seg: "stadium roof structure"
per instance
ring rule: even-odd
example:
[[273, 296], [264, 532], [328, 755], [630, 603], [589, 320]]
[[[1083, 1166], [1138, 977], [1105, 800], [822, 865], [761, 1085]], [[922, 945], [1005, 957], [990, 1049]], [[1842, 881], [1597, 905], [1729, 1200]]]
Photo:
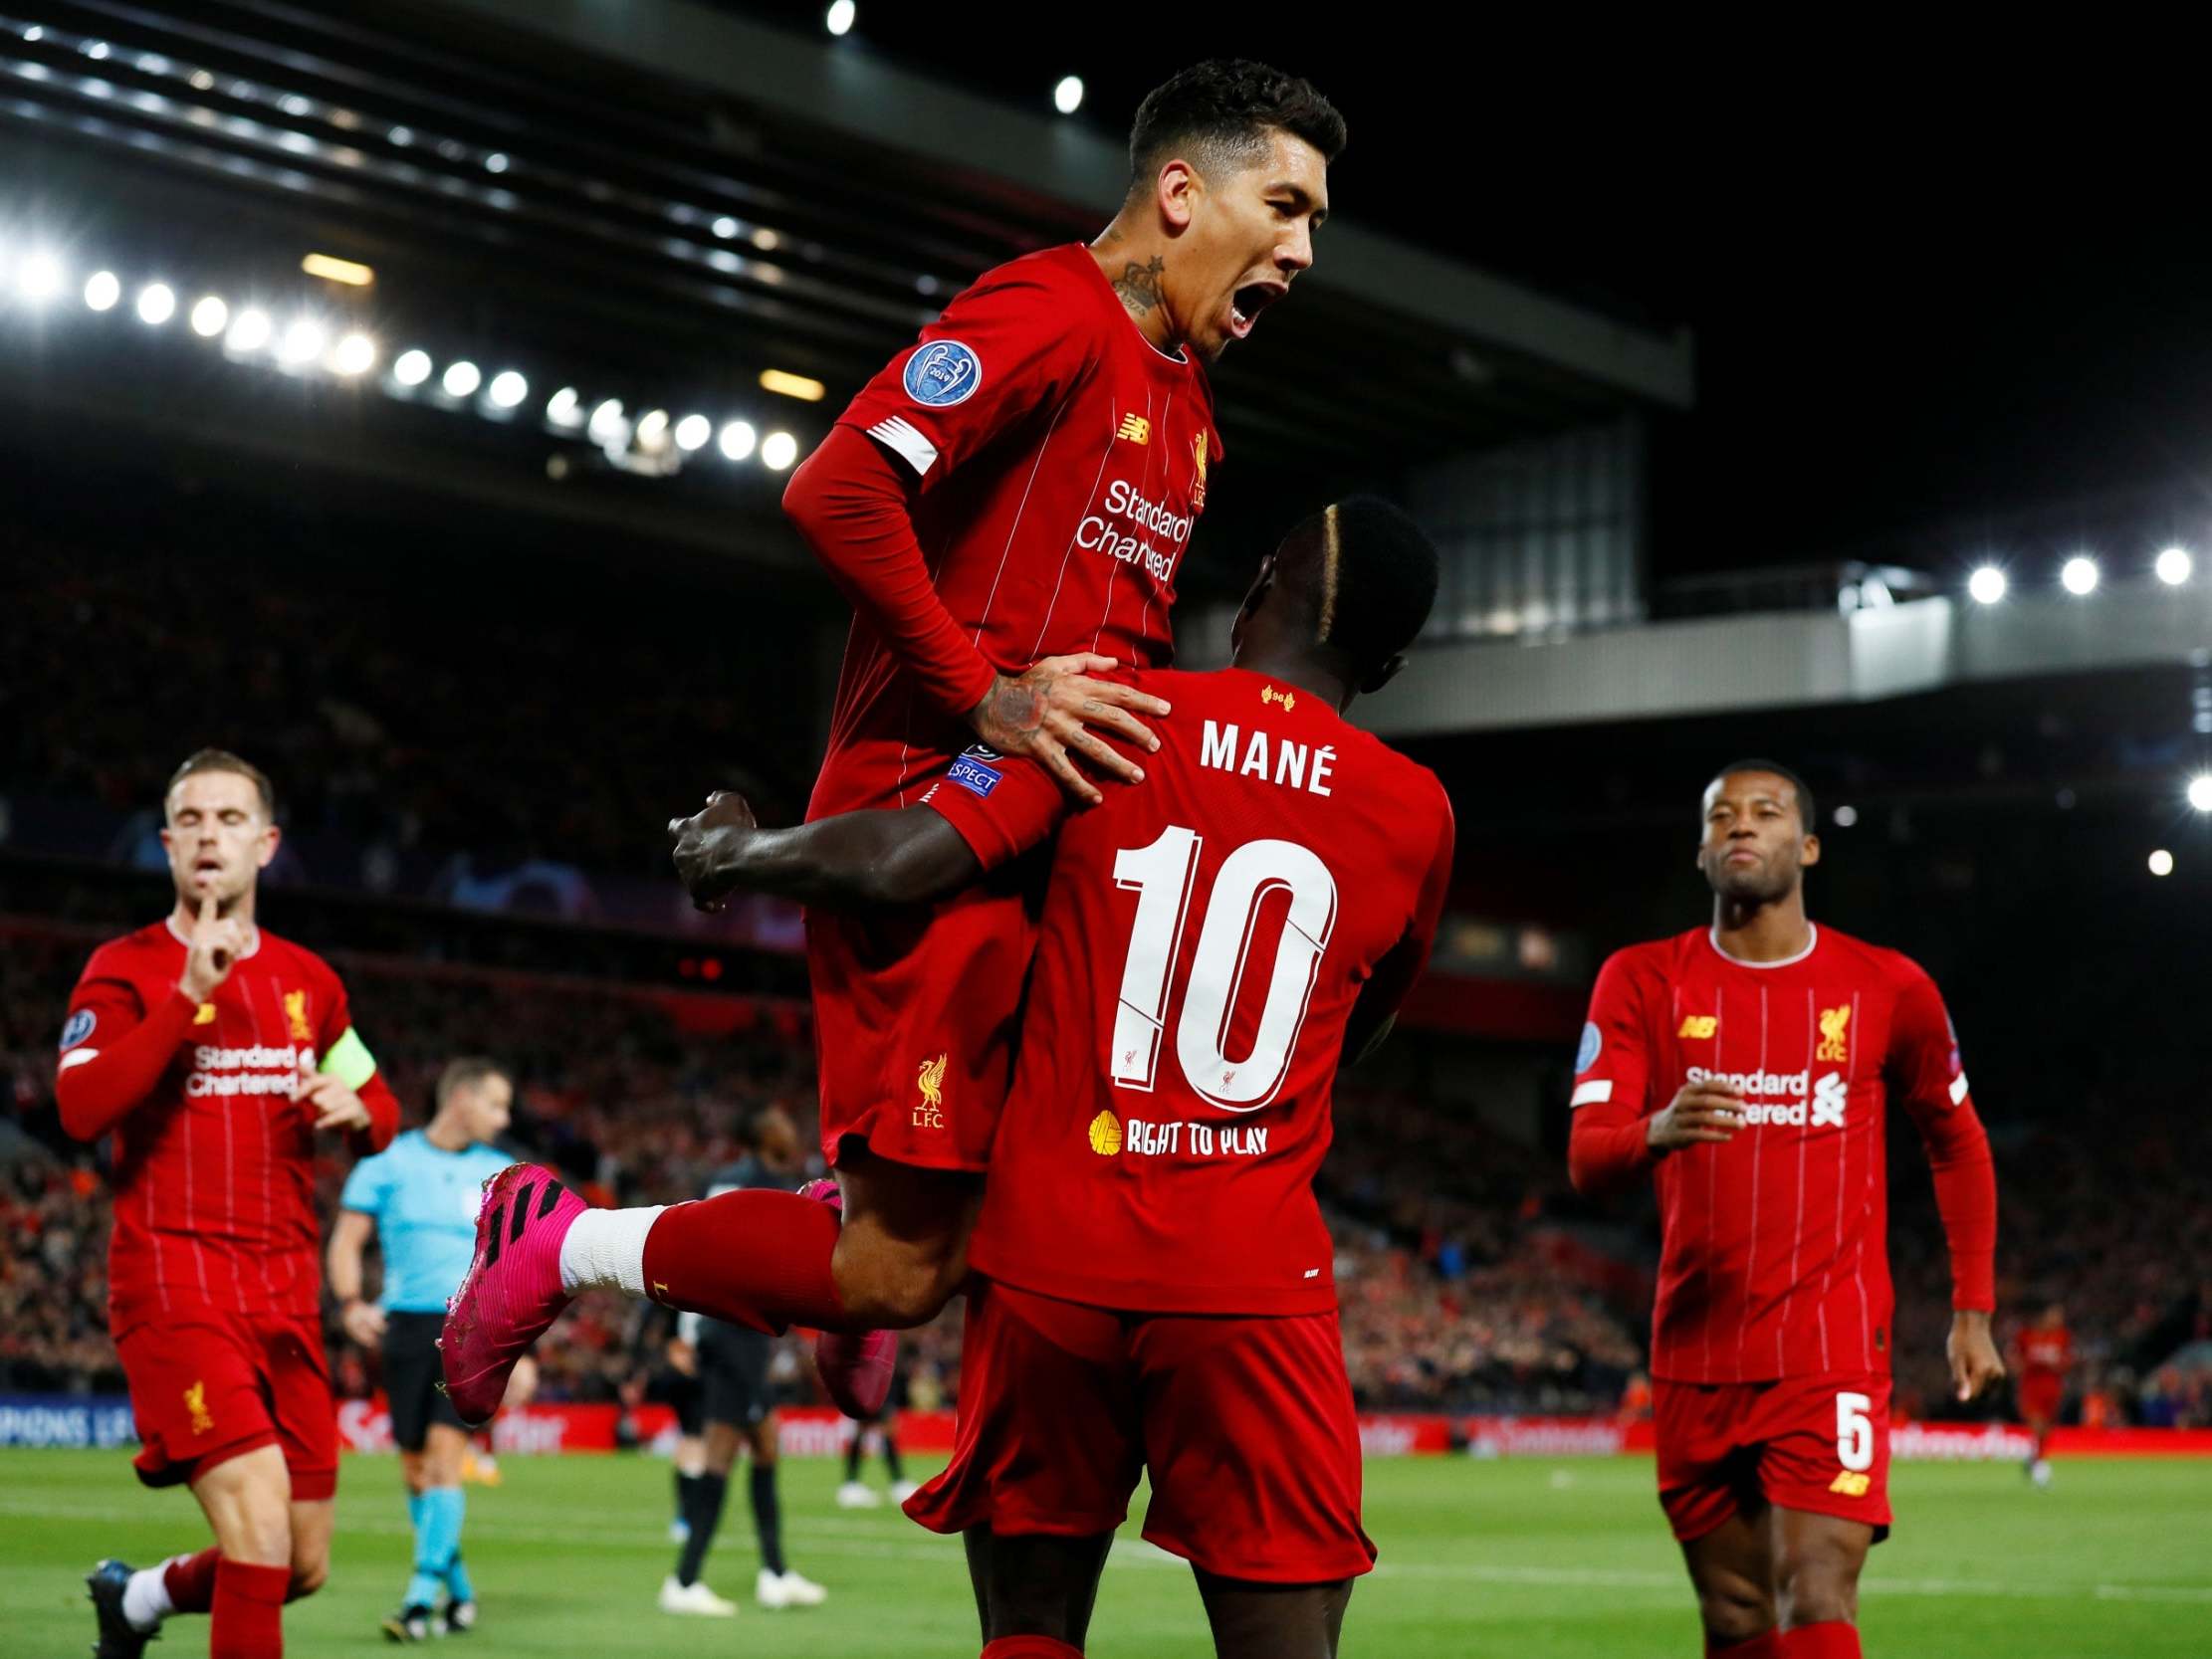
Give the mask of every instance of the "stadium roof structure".
[[[273, 313], [303, 293], [344, 327], [357, 317], [382, 348], [367, 387], [412, 343], [440, 365], [465, 356], [485, 377], [459, 399], [480, 406], [503, 363], [528, 382], [501, 435], [423, 424], [423, 410], [366, 410], [334, 435], [267, 415], [232, 387], [139, 385], [123, 410], [78, 379], [78, 361], [53, 337], [14, 394], [90, 420], [116, 416], [199, 437], [478, 489], [469, 451], [530, 457], [500, 489], [542, 495], [546, 445], [518, 446], [516, 433], [560, 437], [539, 414], [554, 387], [575, 386], [582, 408], [619, 398], [631, 421], [653, 407], [790, 430], [803, 454], [840, 403], [977, 272], [1023, 251], [1093, 234], [1122, 192], [1121, 147], [1079, 125], [1018, 111], [883, 61], [685, 0], [400, 0], [373, 8], [313, 8], [267, 0], [0, 0], [0, 258], [27, 237], [56, 238], [77, 284], [97, 261], [170, 270], [183, 306], [199, 291], [271, 293]], [[1324, 261], [1253, 344], [1230, 353], [1217, 380], [1234, 462], [1314, 495], [1417, 461], [1642, 409], [1687, 407], [1693, 394], [1690, 335], [1635, 325], [1361, 228], [1333, 222]], [[726, 534], [730, 492], [685, 486], [622, 514], [685, 538]], [[369, 268], [366, 289], [300, 273], [309, 251]], [[819, 384], [812, 403], [762, 389], [770, 371]], [[1217, 498], [1234, 514], [1269, 492], [1240, 489]], [[748, 505], [769, 522], [773, 497], [755, 488]]]

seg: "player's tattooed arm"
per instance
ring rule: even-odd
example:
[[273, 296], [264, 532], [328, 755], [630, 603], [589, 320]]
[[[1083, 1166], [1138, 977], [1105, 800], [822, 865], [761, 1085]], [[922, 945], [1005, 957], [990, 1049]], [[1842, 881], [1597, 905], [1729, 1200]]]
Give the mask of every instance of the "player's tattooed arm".
[[1141, 319], [1157, 306], [1161, 298], [1161, 280], [1164, 274], [1164, 258], [1155, 254], [1148, 263], [1141, 265], [1133, 260], [1126, 262], [1122, 273], [1112, 279], [1112, 287], [1132, 315]]
[[986, 744], [1003, 755], [1025, 755], [1047, 768], [1072, 798], [1094, 805], [1103, 800], [1099, 790], [1073, 762], [1077, 753], [1104, 775], [1127, 782], [1143, 781], [1143, 768], [1113, 748], [1097, 733], [1109, 731], [1149, 753], [1158, 749], [1158, 739], [1130, 711], [1156, 716], [1170, 714], [1169, 704], [1134, 689], [1091, 677], [1115, 669], [1118, 660], [1089, 654], [1043, 659], [1016, 677], [995, 676], [990, 692], [969, 716], [969, 723]]
[[849, 812], [787, 829], [763, 829], [741, 795], [717, 791], [697, 815], [671, 820], [668, 827], [677, 874], [700, 911], [719, 911], [734, 892], [764, 893], [829, 908], [870, 909], [923, 903], [971, 884], [981, 873], [981, 864], [964, 838], [937, 812], [924, 808]]

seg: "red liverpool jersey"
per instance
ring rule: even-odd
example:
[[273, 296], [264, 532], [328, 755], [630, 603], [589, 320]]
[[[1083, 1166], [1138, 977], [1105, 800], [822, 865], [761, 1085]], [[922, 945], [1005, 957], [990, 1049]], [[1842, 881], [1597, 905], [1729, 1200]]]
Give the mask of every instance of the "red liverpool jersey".
[[[838, 421], [887, 445], [921, 476], [913, 522], [939, 598], [993, 668], [1014, 674], [1041, 657], [1094, 650], [1137, 668], [1172, 659], [1169, 612], [1213, 466], [1222, 457], [1206, 372], [1193, 357], [1163, 353], [1144, 337], [1086, 248], [1077, 243], [1029, 255], [985, 274], [857, 396]], [[974, 734], [932, 703], [865, 618], [855, 618], [836, 693], [829, 745], [808, 816], [910, 803]]]
[[2023, 1382], [2032, 1378], [2061, 1378], [2071, 1363], [2071, 1336], [2064, 1327], [2031, 1326], [2021, 1332], [2017, 1344]]
[[[1104, 805], [1069, 816], [1060, 831], [1008, 1102], [991, 1152], [991, 1180], [970, 1253], [978, 1270], [1019, 1288], [1120, 1311], [1300, 1315], [1335, 1307], [1331, 1240], [1310, 1187], [1331, 1140], [1330, 1101], [1354, 1002], [1373, 979], [1377, 1008], [1393, 1010], [1426, 961], [1442, 904], [1454, 837], [1450, 807], [1438, 779], [1306, 692], [1233, 668], [1214, 674], [1145, 673], [1134, 683], [1173, 704], [1143, 785], [1109, 788]], [[1040, 768], [971, 749], [931, 798], [989, 866], [1039, 840], [1062, 811], [1061, 790]]]
[[[66, 1116], [105, 1056], [115, 1059], [128, 1039], [156, 1036], [168, 1057], [143, 1095], [100, 1116], [114, 1121], [113, 1227], [110, 1253], [111, 1327], [117, 1336], [141, 1323], [202, 1309], [256, 1316], [312, 1316], [320, 1309], [320, 1220], [315, 1207], [315, 1115], [293, 1099], [304, 1057], [314, 1066], [337, 1051], [372, 1069], [352, 1030], [346, 995], [335, 972], [318, 955], [263, 929], [207, 1003], [194, 1006], [177, 989], [188, 947], [171, 921], [111, 940], [94, 952], [71, 998], [60, 1065]], [[373, 1074], [348, 1077], [375, 1119], [363, 1149], [379, 1149], [393, 1135], [397, 1104]]]
[[1614, 954], [1601, 970], [1577, 1062], [1572, 1148], [1578, 1185], [1609, 1185], [1655, 1163], [1645, 1124], [1690, 1082], [1722, 1083], [1745, 1100], [1745, 1121], [1728, 1141], [1686, 1145], [1655, 1160], [1663, 1241], [1653, 1338], [1653, 1375], [1682, 1382], [1740, 1382], [1839, 1370], [1885, 1371], [1890, 1367], [1892, 1294], [1886, 1247], [1885, 1108], [1895, 1098], [1912, 1117], [1929, 1150], [1951, 1255], [1956, 1307], [1992, 1309], [1995, 1201], [1989, 1154], [1941, 997], [1928, 974], [1902, 955], [1821, 927], [1799, 957], [1760, 965], [1725, 956], [1710, 929], [1634, 946]]

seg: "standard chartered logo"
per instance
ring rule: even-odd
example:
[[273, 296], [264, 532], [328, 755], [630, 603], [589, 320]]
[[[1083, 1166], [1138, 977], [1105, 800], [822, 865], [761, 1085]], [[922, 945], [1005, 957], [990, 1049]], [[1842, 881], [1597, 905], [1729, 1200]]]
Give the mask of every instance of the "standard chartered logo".
[[1828, 1071], [1815, 1078], [1809, 1070], [1785, 1074], [1763, 1071], [1726, 1073], [1705, 1067], [1689, 1067], [1684, 1074], [1688, 1084], [1718, 1084], [1743, 1098], [1745, 1124], [1805, 1127], [1844, 1127], [1849, 1095], [1847, 1082], [1840, 1072]]

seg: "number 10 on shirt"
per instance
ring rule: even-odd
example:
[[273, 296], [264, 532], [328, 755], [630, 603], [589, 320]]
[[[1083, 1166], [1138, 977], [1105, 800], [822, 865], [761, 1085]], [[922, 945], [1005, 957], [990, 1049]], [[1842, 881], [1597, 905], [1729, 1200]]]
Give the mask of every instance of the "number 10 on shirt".
[[[1192, 1091], [1210, 1104], [1233, 1112], [1255, 1111], [1269, 1103], [1284, 1081], [1338, 910], [1335, 877], [1311, 850], [1290, 841], [1263, 837], [1240, 845], [1220, 864], [1206, 902], [1176, 1034], [1176, 1059]], [[1115, 1021], [1109, 1073], [1117, 1087], [1153, 1092], [1174, 988], [1170, 982], [1191, 911], [1203, 838], [1191, 828], [1170, 825], [1148, 846], [1120, 850], [1113, 864], [1116, 886], [1139, 894]], [[1277, 891], [1287, 894], [1287, 909], [1250, 1054], [1236, 1061], [1223, 1052], [1252, 951], [1260, 908]]]

